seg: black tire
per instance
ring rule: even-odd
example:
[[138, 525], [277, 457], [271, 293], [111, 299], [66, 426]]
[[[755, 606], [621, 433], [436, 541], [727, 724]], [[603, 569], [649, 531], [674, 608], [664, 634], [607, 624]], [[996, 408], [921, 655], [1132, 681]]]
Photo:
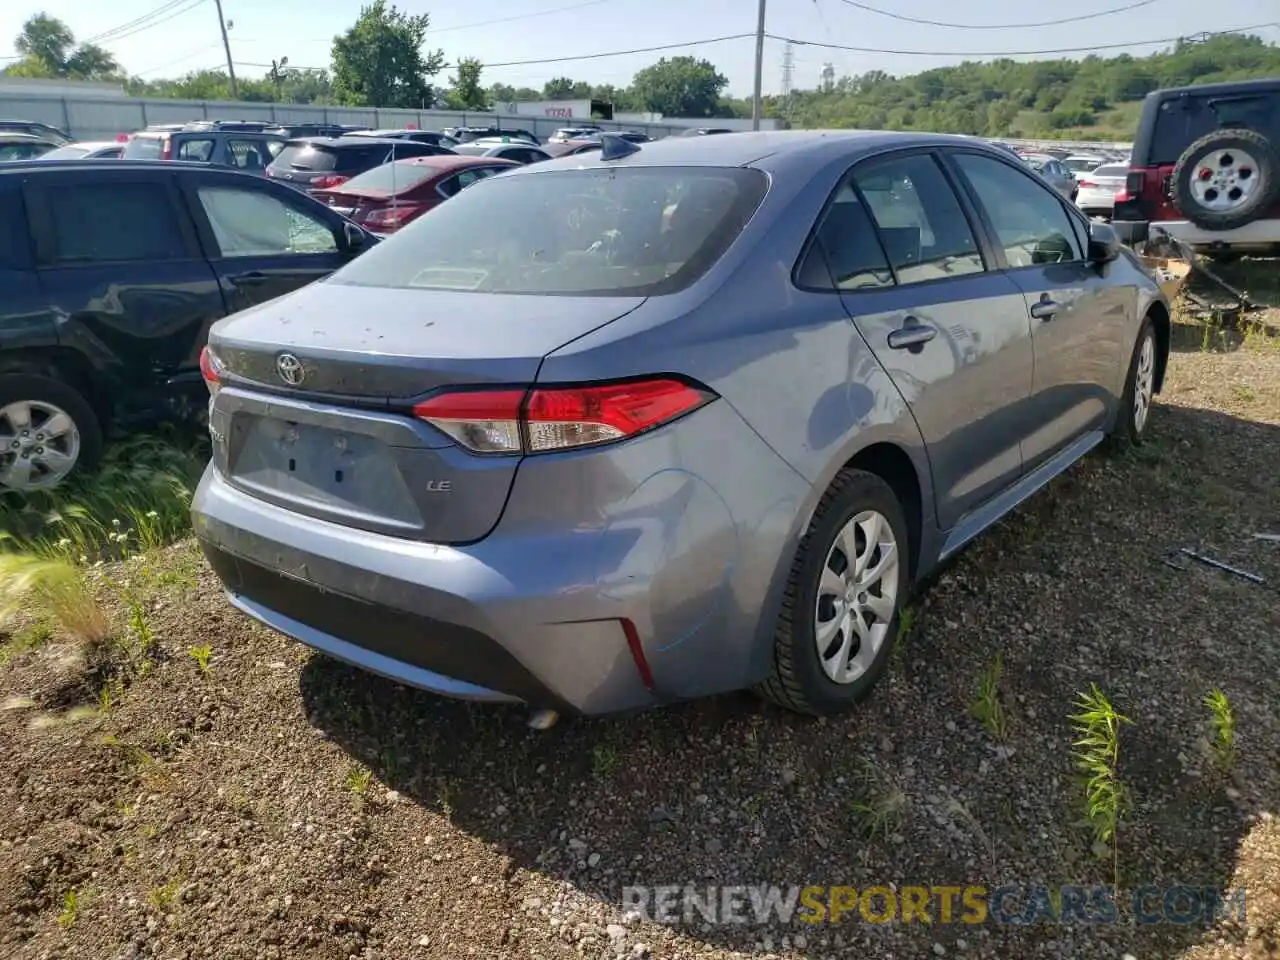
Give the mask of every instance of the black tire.
[[[1261, 217], [1276, 197], [1280, 186], [1280, 159], [1273, 144], [1261, 134], [1248, 129], [1221, 129], [1207, 134], [1194, 142], [1184, 151], [1177, 162], [1171, 178], [1172, 194], [1177, 207], [1193, 223], [1208, 230], [1226, 230], [1241, 227]], [[1191, 188], [1200, 168], [1200, 163], [1208, 154], [1222, 150], [1239, 150], [1253, 159], [1248, 175], [1259, 183], [1251, 196], [1230, 210], [1213, 210], [1202, 205], [1193, 194]]]
[[[1154, 383], [1159, 364], [1159, 346], [1151, 320], [1146, 318], [1136, 340], [1117, 417], [1108, 438], [1108, 446], [1112, 453], [1121, 453], [1132, 447], [1141, 445], [1149, 431], [1151, 409], [1154, 405]], [[1148, 395], [1146, 418], [1139, 422], [1135, 400], [1137, 395], [1139, 371], [1144, 346], [1148, 341], [1151, 346], [1152, 369], [1151, 374], [1151, 389]]]
[[[79, 451], [75, 465], [67, 476], [75, 476], [96, 465], [103, 453], [103, 435], [101, 425], [89, 402], [80, 392], [63, 382], [35, 373], [0, 373], [0, 409], [17, 402], [27, 401], [52, 405], [63, 411], [72, 419], [79, 438]], [[8, 457], [12, 455], [9, 451], [0, 450], [0, 456]]]
[[[755, 689], [759, 695], [791, 711], [814, 716], [837, 712], [860, 700], [873, 687], [886, 665], [897, 637], [900, 611], [910, 583], [909, 543], [903, 510], [892, 488], [878, 476], [858, 470], [842, 470], [823, 497], [798, 548], [785, 591], [774, 640], [774, 663], [771, 676]], [[814, 638], [818, 588], [827, 556], [841, 528], [859, 512], [874, 509], [887, 520], [897, 545], [898, 555], [896, 603], [882, 643], [867, 671], [850, 683], [835, 683], [823, 670]]]

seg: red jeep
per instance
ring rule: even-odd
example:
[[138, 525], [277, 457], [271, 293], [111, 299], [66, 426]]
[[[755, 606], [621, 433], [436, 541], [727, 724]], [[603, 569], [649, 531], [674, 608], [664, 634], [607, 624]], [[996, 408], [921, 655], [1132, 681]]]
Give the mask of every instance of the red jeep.
[[1280, 77], [1156, 90], [1146, 97], [1139, 122], [1125, 188], [1116, 198], [1113, 225], [1123, 242], [1131, 244], [1145, 239], [1152, 233], [1164, 233], [1202, 251], [1237, 251], [1280, 248]]

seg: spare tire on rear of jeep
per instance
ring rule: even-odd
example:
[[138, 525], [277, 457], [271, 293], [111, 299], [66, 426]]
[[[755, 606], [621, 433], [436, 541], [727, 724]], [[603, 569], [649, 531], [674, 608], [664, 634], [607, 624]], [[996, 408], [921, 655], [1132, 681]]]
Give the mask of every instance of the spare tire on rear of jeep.
[[1269, 140], [1257, 132], [1246, 129], [1218, 129], [1196, 140], [1181, 155], [1172, 174], [1171, 190], [1176, 205], [1192, 223], [1209, 230], [1227, 230], [1243, 226], [1262, 216], [1280, 190], [1280, 157]]

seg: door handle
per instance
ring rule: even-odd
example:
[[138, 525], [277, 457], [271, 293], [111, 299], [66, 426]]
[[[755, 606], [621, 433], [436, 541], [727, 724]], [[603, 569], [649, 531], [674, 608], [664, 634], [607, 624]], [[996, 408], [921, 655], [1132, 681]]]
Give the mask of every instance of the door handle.
[[263, 283], [269, 279], [267, 274], [259, 271], [251, 271], [230, 277], [231, 282], [236, 285], [255, 285]]
[[924, 344], [933, 339], [938, 334], [935, 327], [920, 322], [910, 316], [899, 329], [891, 331], [887, 337], [887, 345], [892, 349], [906, 349], [913, 353], [917, 353], [923, 349]]
[[1061, 308], [1060, 304], [1048, 298], [1048, 295], [1043, 295], [1040, 301], [1030, 307], [1030, 316], [1035, 319], [1043, 320], [1047, 321], [1052, 319]]

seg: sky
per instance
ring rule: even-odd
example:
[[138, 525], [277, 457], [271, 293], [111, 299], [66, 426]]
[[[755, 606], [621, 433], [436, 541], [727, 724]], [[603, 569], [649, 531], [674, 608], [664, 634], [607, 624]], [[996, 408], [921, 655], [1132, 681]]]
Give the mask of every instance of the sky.
[[[1007, 52], [1029, 60], [1039, 51], [1083, 47], [1078, 53], [1044, 55], [1081, 57], [1090, 52], [1147, 54], [1162, 47], [1146, 41], [1267, 24], [1253, 31], [1270, 42], [1280, 42], [1279, 0], [1087, 0], [1075, 2], [1018, 4], [997, 0], [768, 0], [765, 32], [793, 40], [793, 88], [816, 88], [824, 63], [831, 62], [838, 76], [882, 69], [896, 76]], [[488, 64], [570, 57], [676, 44], [755, 32], [758, 6], [748, 0], [729, 5], [707, 0], [491, 0], [483, 5], [452, 0], [400, 0], [400, 10], [431, 15], [428, 48], [442, 48], [450, 62], [470, 55]], [[214, 0], [118, 0], [94, 5], [81, 0], [6, 0], [0, 11], [0, 66], [14, 57], [13, 41], [26, 18], [41, 11], [65, 21], [80, 41], [107, 35], [100, 41], [128, 71], [150, 80], [225, 65]], [[349, 28], [359, 14], [360, 0], [222, 0], [237, 75], [261, 76], [272, 59], [288, 56], [291, 66], [327, 67], [332, 36]], [[751, 37], [624, 55], [485, 68], [483, 82], [536, 87], [555, 76], [626, 86], [637, 71], [663, 57], [691, 55], [710, 60], [729, 79], [732, 96], [751, 95], [755, 39]], [[785, 40], [766, 38], [763, 65], [764, 93], [783, 90]], [[868, 7], [950, 26], [909, 22], [873, 12]], [[1091, 14], [1131, 4], [1137, 8], [1105, 16]], [[1016, 26], [1077, 17], [1086, 19], [1053, 25]], [[825, 50], [820, 44], [860, 47], [862, 51]]]

